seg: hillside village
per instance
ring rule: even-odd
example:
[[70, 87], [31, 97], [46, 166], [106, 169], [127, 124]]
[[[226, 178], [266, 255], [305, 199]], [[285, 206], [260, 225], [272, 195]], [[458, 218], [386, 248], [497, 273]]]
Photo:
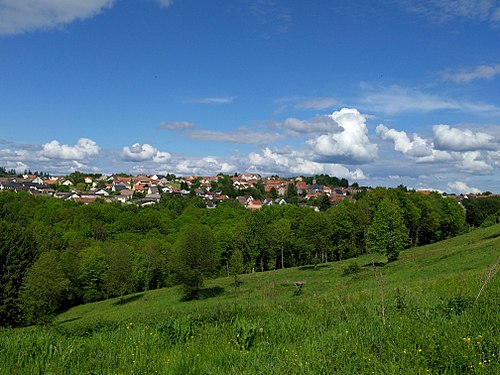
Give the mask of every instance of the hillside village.
[[[352, 200], [355, 195], [370, 188], [360, 188], [356, 183], [349, 187], [346, 179], [338, 180], [344, 186], [331, 186], [317, 183], [315, 178], [296, 177], [292, 178], [281, 178], [277, 176], [263, 177], [258, 174], [246, 173], [230, 176], [221, 174], [216, 176], [191, 176], [179, 177], [172, 174], [165, 175], [155, 174], [140, 174], [135, 176], [123, 175], [93, 175], [76, 172], [68, 176], [54, 176], [26, 173], [18, 176], [0, 177], [0, 190], [26, 191], [33, 196], [52, 196], [60, 199], [88, 204], [100, 199], [106, 202], [117, 202], [142, 206], [154, 205], [159, 202], [163, 194], [181, 196], [194, 196], [202, 199], [207, 208], [215, 208], [218, 203], [230, 198], [235, 198], [241, 205], [250, 210], [257, 210], [266, 205], [289, 204], [291, 195], [298, 197], [301, 203], [311, 204], [319, 199], [327, 199], [328, 204], [334, 204], [345, 199]], [[429, 194], [430, 190], [420, 190], [421, 194]], [[452, 195], [448, 196], [462, 198]]]
[[[288, 204], [285, 196], [292, 184], [295, 189], [297, 195], [308, 201], [325, 195], [334, 203], [346, 198], [350, 199], [360, 190], [354, 187], [336, 187], [317, 184], [314, 179], [309, 185], [302, 177], [283, 179], [276, 176], [264, 178], [257, 174], [244, 173], [231, 176], [224, 175], [212, 176], [196, 176], [178, 177], [174, 175], [140, 174], [135, 176], [113, 175], [78, 175], [79, 183], [71, 176], [41, 176], [34, 174], [24, 174], [19, 177], [14, 176], [0, 178], [0, 190], [26, 191], [35, 196], [44, 195], [77, 202], [90, 203], [99, 199], [110, 202], [132, 203], [142, 206], [151, 205], [159, 202], [163, 194], [168, 194], [182, 196], [195, 196], [201, 198], [209, 208], [215, 207], [217, 203], [226, 200], [230, 193], [245, 207], [252, 210], [259, 209], [264, 205], [281, 204]], [[258, 191], [265, 198], [253, 197], [251, 191]], [[226, 180], [224, 185], [221, 180]]]

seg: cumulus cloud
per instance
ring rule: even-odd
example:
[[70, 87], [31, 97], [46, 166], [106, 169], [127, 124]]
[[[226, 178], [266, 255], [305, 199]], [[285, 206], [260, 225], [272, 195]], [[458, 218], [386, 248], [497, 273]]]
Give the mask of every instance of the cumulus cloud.
[[51, 159], [80, 160], [82, 160], [98, 154], [99, 152], [99, 146], [93, 140], [86, 138], [80, 138], [75, 146], [72, 146], [61, 144], [56, 140], [50, 142], [43, 145], [41, 151], [39, 152], [39, 156]]
[[450, 191], [459, 194], [478, 194], [482, 192], [478, 189], [473, 187], [469, 187], [465, 182], [458, 181], [454, 181], [456, 182], [452, 182], [448, 183], [448, 187]]
[[308, 110], [322, 110], [330, 108], [335, 106], [339, 102], [334, 98], [330, 97], [326, 97], [324, 98], [319, 98], [302, 100], [295, 104], [295, 108], [299, 109]]
[[481, 157], [481, 153], [478, 151], [471, 151], [469, 152], [465, 152], [462, 156], [462, 160], [459, 164], [459, 168], [467, 172], [472, 173], [476, 173], [483, 174], [488, 173], [492, 171], [493, 167], [484, 161]]
[[377, 126], [376, 132], [379, 137], [384, 140], [392, 140], [394, 143], [394, 149], [406, 155], [414, 157], [423, 157], [432, 155], [433, 151], [433, 145], [429, 143], [429, 141], [422, 138], [416, 134], [413, 134], [410, 139], [406, 132], [388, 128], [382, 124]]
[[355, 109], [345, 108], [335, 112], [330, 116], [341, 129], [339, 132], [323, 134], [313, 139], [308, 140], [307, 143], [311, 148], [315, 154], [318, 160], [327, 162], [358, 163], [363, 163], [373, 161], [377, 154], [377, 145], [370, 143], [368, 136], [368, 130], [366, 124], [366, 118]]
[[359, 180], [367, 178], [361, 169], [351, 171], [347, 168], [339, 164], [333, 163], [321, 163], [310, 160], [304, 157], [301, 153], [287, 150], [280, 151], [274, 151], [266, 147], [259, 153], [253, 152], [249, 154], [248, 159], [249, 170], [265, 174], [281, 173], [287, 175], [294, 175], [301, 174], [305, 175], [320, 174], [326, 174], [333, 175], [338, 177]]
[[463, 68], [459, 70], [448, 70], [443, 73], [443, 78], [446, 80], [452, 81], [456, 83], [468, 83], [475, 80], [482, 79], [491, 79], [500, 74], [500, 64], [496, 64], [492, 65], [480, 65], [475, 67], [467, 68]]
[[173, 167], [175, 173], [181, 174], [206, 175], [215, 175], [219, 173], [233, 173], [237, 171], [237, 167], [234, 165], [227, 162], [220, 162], [217, 158], [208, 156], [198, 159], [186, 159], [178, 161]]
[[494, 144], [494, 137], [489, 134], [481, 132], [474, 133], [468, 129], [463, 130], [456, 128], [452, 128], [447, 125], [435, 125], [433, 128], [435, 139], [435, 144], [437, 148], [444, 150], [460, 151], [483, 150], [491, 150], [498, 149], [498, 144]]
[[191, 129], [195, 127], [195, 124], [191, 122], [185, 121], [181, 121], [179, 122], [161, 122], [158, 127], [162, 129], [171, 130], [182, 130]]
[[78, 19], [82, 20], [97, 15], [105, 9], [110, 7], [114, 4], [115, 0], [21, 0], [0, 0], [0, 34], [16, 34], [39, 29], [48, 29], [68, 24]]
[[143, 144], [135, 143], [132, 147], [125, 146], [122, 150], [122, 158], [127, 161], [139, 162], [146, 161], [152, 161], [156, 163], [162, 163], [168, 161], [171, 157], [170, 153], [160, 151], [154, 147], [148, 144]]

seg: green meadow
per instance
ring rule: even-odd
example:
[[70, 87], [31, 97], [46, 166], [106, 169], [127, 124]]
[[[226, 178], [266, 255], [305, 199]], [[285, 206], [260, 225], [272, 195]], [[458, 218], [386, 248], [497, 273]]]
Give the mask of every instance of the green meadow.
[[199, 300], [183, 301], [181, 287], [161, 289], [75, 307], [57, 316], [50, 325], [0, 330], [0, 374], [347, 374], [500, 374], [500, 275], [495, 274], [500, 267], [500, 224], [430, 245], [402, 251], [399, 261], [388, 263], [382, 255], [370, 254], [339, 262], [242, 275], [236, 280], [229, 277], [206, 281]]

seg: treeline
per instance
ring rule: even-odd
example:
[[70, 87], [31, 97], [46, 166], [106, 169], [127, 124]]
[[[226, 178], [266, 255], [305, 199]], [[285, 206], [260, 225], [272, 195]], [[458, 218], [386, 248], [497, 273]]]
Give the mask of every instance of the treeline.
[[400, 248], [427, 244], [462, 233], [466, 227], [465, 212], [455, 199], [443, 197], [436, 193], [424, 195], [399, 189], [377, 188], [365, 194], [356, 201], [345, 200], [321, 212], [297, 205], [271, 206], [250, 212], [233, 200], [222, 203], [215, 209], [207, 209], [195, 198], [164, 196], [157, 206], [143, 207], [98, 202], [88, 205], [45, 197], [33, 197], [26, 193], [3, 192], [0, 197], [0, 326], [16, 326], [44, 321], [60, 310], [79, 304], [184, 282], [187, 272], [194, 272], [187, 258], [191, 256], [193, 264], [198, 264], [189, 249], [196, 248], [211, 259], [211, 266], [202, 271], [215, 276], [296, 266], [347, 259], [382, 247], [390, 260], [396, 259]]
[[500, 222], [500, 196], [482, 196], [480, 197], [473, 197], [462, 200], [462, 203], [466, 210], [466, 218], [467, 222], [470, 226], [479, 227], [479, 226], [486, 227]]

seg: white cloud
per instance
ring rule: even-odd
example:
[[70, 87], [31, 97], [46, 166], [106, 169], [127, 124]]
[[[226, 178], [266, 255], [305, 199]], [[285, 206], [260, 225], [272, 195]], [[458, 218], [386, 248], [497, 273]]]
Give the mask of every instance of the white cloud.
[[323, 98], [318, 98], [302, 100], [295, 104], [295, 108], [306, 110], [312, 110], [310, 109], [318, 110], [322, 110], [330, 108], [335, 106], [338, 102], [335, 98], [327, 97]]
[[434, 143], [435, 141], [436, 148], [444, 150], [461, 151], [484, 150], [493, 150], [498, 149], [498, 144], [494, 144], [494, 137], [489, 134], [481, 132], [474, 133], [468, 129], [462, 130], [457, 128], [453, 128], [448, 125], [434, 125], [433, 130], [435, 138]]
[[387, 128], [387, 127], [381, 124], [377, 126], [376, 131], [379, 137], [384, 140], [392, 140], [394, 143], [394, 149], [406, 155], [419, 158], [420, 157], [424, 157], [432, 155], [433, 151], [433, 145], [416, 134], [413, 134], [411, 140], [406, 132]]
[[99, 152], [99, 148], [97, 144], [93, 140], [85, 138], [80, 138], [75, 146], [61, 145], [56, 139], [50, 142], [42, 145], [42, 149], [39, 153], [39, 156], [46, 158], [53, 159], [78, 160], [86, 159], [86, 158], [97, 155]]
[[207, 141], [224, 142], [243, 144], [268, 144], [284, 137], [280, 134], [274, 133], [253, 132], [244, 127], [239, 127], [236, 131], [228, 132], [213, 130], [194, 129], [188, 132], [187, 136], [192, 139]]
[[429, 112], [441, 110], [450, 110], [471, 113], [482, 116], [500, 116], [500, 107], [486, 103], [478, 103], [444, 98], [437, 95], [429, 94], [424, 93], [418, 90], [396, 86], [372, 88], [364, 85], [368, 92], [361, 100], [361, 104], [367, 109], [392, 115], [407, 112]]
[[280, 127], [291, 131], [297, 133], [310, 133], [325, 132], [340, 131], [341, 129], [331, 116], [327, 115], [323, 115], [317, 116], [309, 120], [301, 120], [294, 118], [288, 118], [278, 125]]
[[500, 64], [493, 65], [480, 65], [475, 67], [469, 68], [464, 68], [456, 71], [448, 70], [443, 73], [443, 78], [457, 83], [468, 83], [475, 80], [480, 79], [491, 79], [500, 74]]
[[344, 108], [339, 111], [334, 112], [331, 117], [337, 124], [341, 128], [341, 132], [323, 134], [316, 138], [308, 140], [307, 143], [311, 148], [315, 154], [317, 159], [322, 161], [335, 162], [362, 163], [373, 161], [377, 154], [377, 145], [370, 143], [368, 136], [368, 130], [366, 124], [366, 118], [355, 109]]
[[191, 122], [185, 121], [181, 121], [179, 122], [161, 122], [158, 126], [159, 128], [169, 130], [182, 130], [191, 129], [195, 127], [195, 124]]
[[215, 175], [219, 173], [233, 173], [237, 171], [237, 167], [227, 162], [220, 162], [217, 158], [208, 156], [198, 159], [187, 159], [178, 161], [175, 165], [171, 167], [175, 173], [180, 174], [187, 175], [185, 174], [194, 175]]
[[95, 16], [105, 9], [113, 6], [114, 0], [9, 0], [0, 0], [0, 34], [16, 34], [39, 29], [48, 29], [68, 24], [78, 19], [82, 20], [88, 18]]
[[294, 175], [301, 174], [305, 175], [322, 174], [327, 174], [338, 177], [359, 180], [366, 178], [362, 170], [358, 169], [351, 171], [342, 165], [334, 163], [321, 163], [309, 160], [296, 151], [284, 150], [280, 152], [272, 150], [268, 148], [264, 148], [260, 153], [250, 153], [248, 157], [249, 170], [265, 174], [269, 174], [280, 173], [286, 175]]
[[168, 161], [171, 157], [170, 153], [160, 151], [154, 147], [148, 144], [143, 144], [135, 143], [132, 147], [125, 146], [122, 150], [122, 158], [127, 161], [132, 161], [136, 162], [143, 161], [152, 161], [156, 163], [160, 163]]
[[432, 95], [425, 94], [419, 91], [398, 86], [391, 86], [389, 87], [383, 87], [374, 92], [371, 92], [362, 99], [363, 104], [369, 108], [389, 114], [395, 114], [404, 112], [421, 111], [427, 112], [436, 110], [449, 109], [457, 109], [458, 105], [451, 101]]
[[481, 159], [481, 153], [478, 151], [472, 151], [466, 152], [462, 155], [462, 160], [459, 164], [459, 168], [467, 172], [472, 173], [478, 173], [482, 174], [491, 172], [493, 169], [493, 167], [485, 162], [485, 161]]
[[469, 187], [465, 182], [457, 181], [453, 182], [448, 183], [448, 187], [450, 191], [458, 194], [478, 194], [482, 192], [478, 189], [473, 187]]

